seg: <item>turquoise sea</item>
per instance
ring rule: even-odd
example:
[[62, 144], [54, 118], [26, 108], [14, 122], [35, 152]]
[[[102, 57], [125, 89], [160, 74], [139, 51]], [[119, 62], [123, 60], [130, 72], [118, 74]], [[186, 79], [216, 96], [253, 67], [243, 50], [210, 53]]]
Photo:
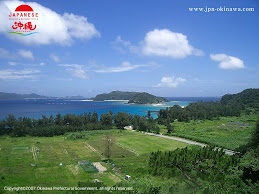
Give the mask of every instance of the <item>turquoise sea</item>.
[[[0, 120], [4, 119], [10, 114], [14, 115], [16, 118], [21, 117], [39, 118], [43, 115], [48, 116], [52, 115], [56, 115], [58, 112], [65, 116], [66, 113], [75, 114], [81, 114], [85, 112], [92, 112], [94, 111], [98, 113], [98, 115], [112, 111], [113, 113], [122, 112], [126, 112], [132, 114], [137, 114], [143, 116], [147, 115], [147, 111], [158, 111], [174, 105], [187, 106], [189, 103], [202, 100], [203, 101], [208, 101], [210, 100], [214, 101], [219, 99], [217, 98], [166, 98], [171, 102], [166, 102], [155, 106], [153, 105], [130, 105], [123, 101], [88, 101], [78, 100], [56, 99], [38, 99], [16, 100], [0, 100]], [[152, 112], [152, 115], [155, 119], [158, 115], [154, 112]]]

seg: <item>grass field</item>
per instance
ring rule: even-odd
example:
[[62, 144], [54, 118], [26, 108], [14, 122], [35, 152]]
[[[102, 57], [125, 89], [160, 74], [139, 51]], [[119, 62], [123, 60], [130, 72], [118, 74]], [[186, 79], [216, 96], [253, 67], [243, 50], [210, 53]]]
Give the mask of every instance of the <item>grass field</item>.
[[[77, 139], [79, 140], [67, 140], [66, 136], [48, 137], [30, 137], [12, 138], [5, 136], [0, 137], [0, 193], [4, 186], [43, 186], [47, 187], [56, 186], [72, 187], [77, 185], [79, 181], [84, 182], [91, 181], [97, 179], [103, 182], [108, 186], [112, 186], [121, 181], [125, 181], [124, 178], [126, 174], [131, 175], [133, 179], [136, 177], [142, 177], [147, 171], [147, 164], [150, 152], [160, 150], [173, 150], [177, 148], [181, 148], [186, 147], [186, 144], [179, 142], [146, 135], [145, 134], [129, 131], [118, 132], [118, 130], [111, 130], [112, 137], [116, 140], [112, 150], [112, 154], [110, 163], [104, 162], [104, 152], [105, 148], [104, 143], [105, 135], [106, 131], [86, 132], [90, 140]], [[108, 170], [101, 173], [87, 173], [78, 165], [78, 161], [89, 160], [92, 162], [99, 162]], [[114, 169], [111, 164], [116, 164]]]
[[[170, 134], [173, 136], [178, 136], [197, 141], [216, 145], [225, 148], [233, 150], [238, 150], [238, 146], [239, 147], [246, 144], [250, 138], [251, 132], [255, 124], [257, 117], [256, 115], [244, 115], [240, 117], [222, 117], [218, 120], [194, 121], [188, 123], [178, 122], [173, 122], [172, 124], [175, 128], [175, 133]], [[166, 133], [167, 131], [165, 127], [162, 127], [161, 130], [162, 133]], [[245, 124], [245, 126], [238, 125], [240, 124]]]

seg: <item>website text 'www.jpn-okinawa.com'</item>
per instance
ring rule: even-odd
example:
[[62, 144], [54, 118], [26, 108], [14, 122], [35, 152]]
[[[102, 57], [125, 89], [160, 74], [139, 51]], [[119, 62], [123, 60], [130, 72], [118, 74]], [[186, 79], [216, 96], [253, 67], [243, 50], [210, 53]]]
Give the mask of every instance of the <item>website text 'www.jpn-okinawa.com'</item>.
[[192, 12], [207, 12], [205, 13], [214, 12], [254, 12], [255, 10], [254, 8], [242, 7], [244, 8], [238, 7], [228, 7], [224, 6], [216, 7], [211, 7], [205, 6], [207, 7], [202, 7], [196, 8], [198, 7], [194, 8], [196, 7], [189, 8], [189, 11]]

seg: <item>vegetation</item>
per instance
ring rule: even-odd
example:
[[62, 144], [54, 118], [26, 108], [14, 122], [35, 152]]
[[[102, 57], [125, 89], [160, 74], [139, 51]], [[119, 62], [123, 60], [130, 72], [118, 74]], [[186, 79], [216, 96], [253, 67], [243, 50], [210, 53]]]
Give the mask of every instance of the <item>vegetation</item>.
[[128, 100], [134, 96], [135, 95], [139, 93], [137, 92], [127, 92], [117, 91], [113, 91], [107, 94], [107, 93], [97, 95], [95, 98], [91, 98], [95, 101], [113, 100]]
[[67, 135], [67, 139], [72, 140], [81, 139], [85, 139], [85, 140], [89, 139], [89, 135], [88, 137], [84, 131], [79, 131], [81, 132], [77, 132], [69, 133]]
[[[218, 191], [228, 188], [235, 182], [240, 187], [240, 183], [234, 178], [229, 179], [228, 176], [232, 174], [231, 167], [236, 166], [239, 160], [237, 156], [229, 156], [225, 155], [223, 151], [214, 150], [214, 147], [206, 147], [202, 148], [192, 147], [193, 148], [178, 149], [173, 151], [163, 152], [160, 151], [151, 153], [151, 156], [149, 162], [150, 170], [150, 174], [157, 176], [162, 176], [168, 178], [178, 176], [184, 176], [192, 184], [197, 187], [202, 187], [203, 191], [207, 193], [211, 193], [215, 192], [214, 187], [212, 191], [211, 189], [212, 185], [217, 188], [217, 192]], [[206, 187], [205, 185], [211, 185], [210, 187]]]
[[[166, 178], [181, 176], [185, 177], [189, 184], [193, 188], [192, 192], [196, 193], [243, 193], [255, 193], [259, 188], [258, 176], [251, 179], [252, 176], [248, 177], [247, 174], [256, 175], [258, 168], [258, 162], [257, 165], [257, 169], [250, 170], [249, 174], [244, 167], [244, 161], [250, 163], [252, 162], [245, 157], [240, 157], [236, 155], [228, 156], [221, 150], [216, 150], [212, 147], [206, 147], [202, 148], [192, 147], [193, 148], [178, 149], [173, 151], [163, 152], [159, 151], [151, 154], [149, 162], [150, 170], [149, 169], [150, 174], [157, 176], [168, 177]], [[253, 159], [258, 161], [258, 154], [256, 157], [252, 157]]]
[[0, 100], [18, 100], [22, 99], [35, 98], [47, 98], [46, 96], [42, 96], [34, 93], [30, 94], [22, 94], [10, 93], [0, 92]]
[[92, 162], [88, 160], [84, 160], [86, 161], [79, 161], [79, 165], [82, 167], [85, 172], [94, 173], [94, 172], [98, 172], [98, 169], [94, 166]]
[[167, 102], [167, 99], [166, 99], [162, 97], [157, 97], [153, 95], [149, 94], [145, 92], [142, 93], [138, 92], [126, 92], [118, 91], [114, 91], [107, 94], [100, 94], [93, 98], [94, 101], [114, 100], [129, 100], [129, 103], [142, 104], [153, 104], [163, 102]]
[[253, 149], [254, 149], [258, 148], [259, 144], [259, 119], [258, 117], [256, 124], [252, 133], [251, 138], [248, 144], [249, 147]]
[[98, 119], [98, 115], [95, 111], [93, 114], [89, 113], [85, 113], [80, 115], [68, 114], [62, 116], [59, 112], [54, 118], [51, 114], [49, 117], [42, 115], [42, 118], [36, 119], [32, 119], [27, 117], [21, 118], [20, 116], [17, 120], [13, 115], [9, 115], [5, 120], [0, 121], [0, 135], [6, 134], [15, 137], [19, 137], [28, 135], [32, 136], [51, 137], [57, 135], [63, 135], [68, 132], [84, 131], [101, 130], [106, 130], [110, 129], [112, 121], [112, 116], [108, 114], [101, 115], [101, 120]]
[[[106, 158], [103, 159], [105, 151], [105, 146], [103, 143], [107, 131], [88, 131], [82, 132], [90, 139], [86, 139], [69, 140], [66, 136], [44, 137], [19, 137], [15, 138], [6, 136], [0, 136], [0, 174], [3, 179], [0, 179], [0, 193], [4, 186], [22, 186], [26, 185], [50, 187], [51, 186], [59, 186], [68, 187], [77, 186], [80, 181], [82, 186], [89, 181], [93, 184], [94, 179], [97, 179], [109, 187], [114, 186], [118, 183], [125, 181], [124, 177], [127, 174], [131, 175], [133, 179], [143, 177], [148, 171], [148, 165], [149, 153], [160, 150], [164, 151], [169, 150], [173, 150], [177, 148], [184, 148], [187, 144], [169, 140], [162, 141], [157, 137], [148, 136], [144, 134], [128, 131], [124, 131], [120, 133], [116, 130], [110, 130], [111, 134], [116, 140], [112, 148], [110, 163], [106, 163]], [[108, 170], [101, 173], [87, 173], [79, 166], [78, 162], [88, 160], [92, 162], [99, 162]], [[34, 147], [39, 149], [39, 156], [37, 153], [35, 159], [33, 153]], [[37, 164], [33, 168], [31, 164]], [[58, 165], [62, 162], [62, 166]], [[115, 163], [115, 167], [111, 166]], [[161, 183], [164, 181], [158, 181]]]
[[[259, 148], [258, 141], [254, 141], [258, 134], [258, 130], [259, 116], [257, 122], [249, 142], [246, 146], [246, 151], [240, 155], [227, 156], [222, 149], [216, 149], [213, 147], [208, 147], [200, 148], [192, 146], [172, 151], [162, 151], [152, 152], [150, 156], [149, 163], [149, 176], [144, 176], [141, 178], [137, 178], [129, 182], [121, 182], [119, 186], [131, 186], [141, 193], [258, 193], [259, 187]], [[163, 179], [163, 183], [158, 181]]]
[[128, 103], [141, 104], [156, 104], [162, 102], [167, 102], [168, 100], [162, 97], [157, 97], [153, 95], [149, 94], [145, 92], [137, 94], [130, 98]]
[[[153, 119], [149, 111], [146, 117], [119, 112], [115, 115], [111, 112], [99, 116], [96, 112], [77, 115], [67, 114], [33, 119], [25, 117], [17, 119], [10, 114], [5, 120], [0, 121], [0, 192], [4, 185], [13, 186], [36, 185], [51, 186], [55, 185], [64, 186], [86, 186], [101, 187], [105, 186], [132, 187], [135, 193], [256, 193], [259, 189], [259, 121], [257, 103], [257, 90], [249, 89], [235, 95], [226, 95], [221, 102], [199, 102], [193, 103], [184, 108], [176, 106], [160, 111], [157, 119]], [[187, 144], [159, 137], [145, 135], [142, 131], [178, 136], [206, 143], [210, 145], [206, 147], [187, 146]], [[229, 156], [224, 153], [222, 149], [216, 149], [215, 146], [241, 151], [238, 155]], [[108, 170], [99, 174], [91, 162], [99, 162]], [[121, 129], [128, 125], [132, 125], [138, 132]], [[132, 180], [124, 180], [125, 175], [130, 175]], [[93, 179], [98, 179], [101, 183], [94, 183]], [[93, 173], [86, 173], [84, 169], [91, 171]], [[246, 95], [251, 96], [246, 101]]]
[[114, 138], [113, 137], [110, 133], [106, 133], [105, 140], [104, 139], [105, 151], [105, 155], [108, 159], [109, 160], [112, 154], [112, 148], [115, 142]]
[[182, 122], [188, 122], [191, 120], [202, 120], [206, 119], [211, 120], [215, 118], [231, 116], [240, 116], [241, 112], [245, 112], [246, 114], [250, 114], [250, 112], [257, 114], [259, 110], [256, 108], [259, 101], [259, 89], [249, 89], [234, 95], [227, 95], [223, 96], [221, 102], [200, 102], [190, 103], [187, 107], [183, 108], [178, 105], [176, 105], [165, 110], [161, 109], [158, 115], [158, 122], [161, 124], [166, 124], [167, 121], [173, 122], [175, 120]]
[[259, 89], [247, 89], [237, 94], [227, 94], [222, 97], [220, 103], [226, 105], [232, 105], [240, 107], [242, 109], [251, 107], [254, 108], [259, 108]]
[[[221, 117], [217, 119], [209, 120], [199, 120], [195, 121], [193, 120], [187, 123], [183, 122], [175, 121], [169, 124], [173, 127], [174, 131], [169, 134], [175, 136], [181, 137], [192, 140], [205, 143], [210, 145], [214, 145], [228, 149], [239, 151], [242, 150], [238, 148], [248, 143], [250, 137], [256, 121], [257, 117], [256, 115], [243, 115], [239, 117]], [[168, 127], [162, 125], [160, 128], [161, 133], [166, 134], [168, 133]]]

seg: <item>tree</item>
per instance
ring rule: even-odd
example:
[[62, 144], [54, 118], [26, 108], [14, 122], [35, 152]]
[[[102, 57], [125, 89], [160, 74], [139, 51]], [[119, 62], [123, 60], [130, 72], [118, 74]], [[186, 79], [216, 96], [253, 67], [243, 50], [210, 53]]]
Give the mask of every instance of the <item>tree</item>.
[[140, 116], [136, 114], [132, 117], [131, 121], [131, 125], [132, 124], [134, 129], [138, 129], [139, 125]]
[[100, 120], [102, 125], [104, 125], [108, 127], [111, 127], [112, 125], [112, 115], [109, 113], [105, 114], [102, 114]]
[[168, 126], [167, 124], [167, 134], [169, 134], [173, 132], [174, 132], [174, 125], [173, 127], [170, 123]]
[[155, 125], [153, 129], [157, 135], [158, 134], [160, 133], [160, 129], [159, 126]]
[[0, 135], [7, 134], [5, 128], [5, 121], [0, 121]]
[[145, 117], [141, 117], [139, 121], [139, 129], [137, 130], [142, 131], [149, 131], [150, 133], [150, 128], [148, 127], [150, 127], [148, 122], [146, 118]]
[[98, 114], [94, 111], [91, 117], [91, 121], [90, 119], [91, 123], [97, 124], [98, 122]]
[[62, 121], [63, 123], [62, 118], [62, 117], [60, 113], [59, 112], [56, 116], [55, 120], [54, 118], [55, 122], [56, 123], [54, 124], [59, 126], [63, 124]]
[[251, 139], [250, 140], [250, 144], [251, 148], [255, 148], [254, 149], [258, 147], [259, 145], [259, 117], [258, 117], [254, 130], [252, 133]]
[[112, 147], [115, 141], [111, 134], [110, 133], [106, 133], [104, 142], [105, 148], [105, 155], [108, 159], [109, 160], [111, 156], [112, 152]]
[[16, 121], [16, 119], [14, 115], [8, 115], [8, 117], [6, 119], [6, 126], [11, 129], [13, 129], [15, 125]]
[[53, 126], [54, 124], [54, 120], [53, 115], [50, 115], [49, 118], [49, 122], [50, 126]]
[[115, 124], [117, 128], [122, 129], [126, 126], [130, 124], [130, 115], [124, 112], [118, 112], [117, 116], [116, 114], [114, 119], [115, 123]]
[[164, 124], [165, 120], [166, 118], [167, 120], [168, 114], [168, 108], [166, 109], [160, 109], [158, 113], [158, 124]]

